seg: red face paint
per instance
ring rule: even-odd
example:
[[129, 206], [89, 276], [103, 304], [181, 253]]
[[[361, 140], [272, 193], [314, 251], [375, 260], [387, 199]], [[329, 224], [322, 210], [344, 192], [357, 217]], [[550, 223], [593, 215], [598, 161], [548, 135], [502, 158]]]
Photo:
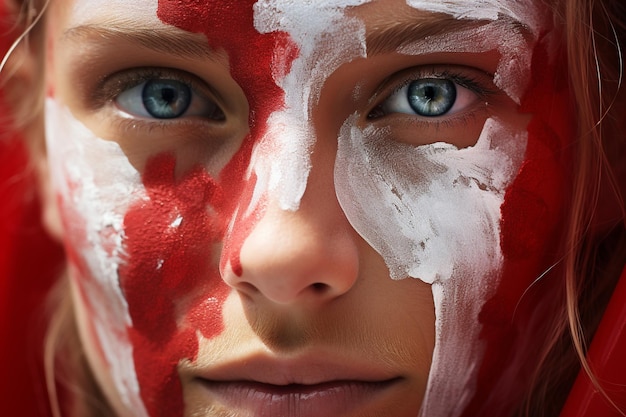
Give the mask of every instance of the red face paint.
[[[198, 349], [196, 331], [200, 331], [204, 337], [211, 338], [222, 330], [221, 307], [229, 289], [220, 278], [217, 266], [211, 264], [213, 245], [219, 238], [219, 223], [210, 213], [210, 207], [218, 205], [222, 199], [221, 190], [202, 168], [197, 168], [189, 172], [178, 182], [175, 178], [175, 158], [170, 155], [162, 155], [149, 161], [145, 169], [143, 180], [149, 199], [135, 204], [126, 214], [124, 224], [126, 237], [125, 246], [128, 256], [127, 262], [119, 270], [120, 284], [127, 300], [133, 325], [129, 332], [134, 349], [134, 359], [143, 400], [151, 416], [181, 416], [183, 408], [180, 383], [176, 373], [177, 362], [183, 358], [194, 359]], [[200, 305], [206, 307], [205, 320], [190, 322], [189, 312]], [[212, 305], [206, 300], [216, 300]]]
[[546, 336], [542, 325], [548, 317], [553, 317], [559, 307], [558, 298], [561, 283], [557, 281], [558, 273], [549, 273], [537, 284], [532, 284], [558, 260], [558, 245], [563, 223], [568, 168], [570, 157], [565, 149], [573, 136], [573, 110], [565, 75], [567, 70], [562, 64], [568, 61], [563, 57], [549, 59], [542, 41], [534, 49], [531, 70], [531, 84], [522, 101], [520, 110], [533, 116], [528, 126], [528, 142], [525, 160], [516, 179], [507, 191], [502, 209], [501, 247], [505, 258], [498, 290], [483, 307], [480, 317], [483, 328], [480, 339], [487, 345], [477, 384], [477, 392], [463, 415], [468, 417], [478, 415], [509, 415], [513, 406], [517, 405], [529, 384], [530, 375], [526, 372], [536, 361]]
[[[212, 264], [214, 245], [223, 242], [221, 267], [229, 266], [240, 275], [239, 253], [244, 241], [262, 214], [263, 205], [254, 208], [251, 215], [247, 215], [255, 184], [255, 178], [245, 178], [254, 143], [265, 133], [267, 117], [283, 106], [283, 91], [276, 85], [272, 75], [272, 59], [276, 50], [292, 51], [288, 64], [296, 57], [297, 51], [285, 33], [258, 34], [253, 25], [253, 1], [221, 1], [159, 0], [158, 17], [164, 22], [187, 31], [205, 34], [211, 48], [227, 52], [232, 77], [244, 91], [250, 106], [249, 122], [250, 131], [241, 148], [225, 168], [218, 179], [211, 178], [198, 160], [198, 166], [179, 179], [175, 177], [176, 158], [170, 154], [156, 156], [148, 162], [142, 177], [148, 198], [133, 205], [126, 214], [124, 222], [126, 260], [119, 272], [120, 284], [128, 304], [133, 326], [129, 331], [134, 350], [133, 355], [142, 398], [151, 417], [162, 416], [173, 417], [182, 416], [184, 408], [182, 390], [176, 367], [182, 359], [195, 359], [198, 352], [197, 330], [206, 338], [211, 338], [222, 332], [222, 305], [230, 289], [221, 279], [219, 265]], [[236, 211], [236, 216], [231, 232], [226, 229]]]
[[[284, 60], [284, 73], [288, 73], [291, 64], [298, 54], [298, 49], [285, 32], [261, 34], [254, 28], [253, 6], [256, 0], [249, 0], [237, 2], [225, 1], [159, 0], [157, 15], [163, 22], [191, 32], [204, 34], [207, 38], [209, 45], [217, 51], [225, 50], [228, 55], [231, 73], [233, 78], [243, 90], [248, 100], [250, 108], [249, 121], [251, 130], [245, 142], [257, 142], [267, 129], [266, 123], [270, 114], [284, 107], [284, 92], [274, 81], [273, 59], [279, 50]], [[235, 195], [247, 194], [246, 203], [250, 201], [255, 183], [253, 179], [242, 184], [242, 177], [248, 165], [251, 148], [248, 143], [234, 159], [238, 159], [230, 169], [224, 169], [219, 181]], [[238, 276], [242, 273], [239, 260], [239, 253], [245, 239], [261, 213], [256, 213], [246, 218], [242, 215], [237, 218], [234, 226], [235, 234], [225, 244], [223, 259], [223, 267], [228, 261]], [[246, 205], [241, 205], [242, 209], [248, 209]], [[231, 210], [227, 210], [230, 218]]]

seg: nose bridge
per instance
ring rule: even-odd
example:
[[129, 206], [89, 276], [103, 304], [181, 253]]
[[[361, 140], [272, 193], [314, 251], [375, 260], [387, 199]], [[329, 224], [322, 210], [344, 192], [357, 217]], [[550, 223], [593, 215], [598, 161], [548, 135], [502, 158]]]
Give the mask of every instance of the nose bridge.
[[[304, 193], [296, 210], [281, 208], [280, 193], [267, 192], [262, 207], [256, 215], [255, 224], [246, 231], [233, 230], [233, 234], [247, 233], [240, 249], [238, 271], [228, 268], [223, 271], [224, 280], [232, 287], [256, 299], [263, 298], [278, 304], [322, 304], [350, 290], [356, 280], [358, 272], [358, 254], [354, 232], [348, 223], [335, 197], [333, 178], [333, 167], [334, 155], [319, 153], [312, 158], [312, 166]], [[234, 222], [234, 228], [246, 226]]]

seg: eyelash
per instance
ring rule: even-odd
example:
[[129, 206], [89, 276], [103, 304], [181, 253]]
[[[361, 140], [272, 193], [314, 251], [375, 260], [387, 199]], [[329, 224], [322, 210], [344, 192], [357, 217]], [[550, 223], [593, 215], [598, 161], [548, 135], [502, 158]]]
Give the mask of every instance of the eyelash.
[[[406, 70], [389, 78], [388, 80], [374, 97], [373, 101], [378, 101], [374, 108], [368, 112], [366, 119], [371, 122], [398, 114], [384, 112], [383, 106], [390, 98], [415, 81], [426, 79], [435, 79], [448, 80], [468, 90], [476, 95], [477, 101], [488, 102], [490, 98], [498, 93], [496, 89], [489, 86], [485, 79], [491, 80], [493, 76], [483, 71], [461, 67], [453, 69], [449, 68], [442, 69], [431, 67]], [[443, 126], [449, 127], [450, 123], [466, 122], [473, 117], [475, 112], [465, 110], [458, 114], [428, 117], [419, 115], [401, 114], [401, 116], [414, 118], [416, 123], [421, 123], [437, 127]], [[478, 75], [472, 76], [469, 72], [478, 72], [482, 77]]]
[[[195, 93], [203, 98], [216, 104], [217, 107], [221, 109], [217, 95], [206, 83], [194, 76], [186, 72], [174, 69], [166, 68], [160, 68], [140, 67], [122, 71], [103, 77], [94, 90], [90, 100], [93, 109], [100, 109], [108, 105], [115, 105], [115, 102], [119, 95], [145, 82], [152, 80], [164, 80], [168, 79], [178, 81], [186, 85]], [[155, 119], [145, 120], [153, 127], [157, 127], [154, 125], [165, 125], [172, 122], [181, 123], [186, 118], [168, 119]], [[142, 118], [136, 117], [132, 119], [134, 123], [142, 122]]]

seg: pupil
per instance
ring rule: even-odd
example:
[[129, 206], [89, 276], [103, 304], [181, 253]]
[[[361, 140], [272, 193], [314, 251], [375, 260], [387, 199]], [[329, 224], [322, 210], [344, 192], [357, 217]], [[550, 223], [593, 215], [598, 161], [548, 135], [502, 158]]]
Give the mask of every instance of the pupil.
[[429, 101], [435, 99], [436, 95], [436, 93], [435, 89], [431, 86], [427, 86], [425, 89], [424, 94], [424, 98]]
[[407, 98], [412, 109], [419, 115], [426, 117], [435, 117], [443, 115], [449, 111], [454, 105], [456, 98], [456, 87], [452, 81], [445, 79], [421, 79], [412, 82], [409, 86], [407, 93]]
[[172, 104], [175, 100], [176, 96], [176, 92], [173, 89], [169, 88], [164, 88], [162, 91], [162, 99], [168, 104]]
[[142, 98], [143, 103], [146, 110], [151, 116], [161, 119], [167, 119], [179, 117], [185, 113], [189, 107], [192, 97], [190, 88], [185, 84], [176, 80], [151, 80], [146, 83], [143, 89]]

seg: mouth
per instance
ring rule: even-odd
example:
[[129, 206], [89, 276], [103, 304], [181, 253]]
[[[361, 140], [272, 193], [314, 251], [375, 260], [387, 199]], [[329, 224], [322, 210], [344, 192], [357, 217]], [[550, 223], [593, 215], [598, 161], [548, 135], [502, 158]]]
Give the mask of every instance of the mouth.
[[312, 417], [345, 415], [356, 410], [366, 408], [394, 386], [400, 382], [402, 378], [396, 378], [379, 381], [337, 380], [329, 381], [313, 384], [295, 384], [279, 385], [247, 380], [215, 381], [202, 378], [196, 378], [213, 400], [218, 402], [231, 411], [237, 410], [250, 417]]
[[244, 355], [204, 369], [198, 369], [190, 375], [204, 398], [203, 402], [220, 406], [232, 413], [248, 417], [309, 417], [353, 415], [360, 411], [376, 408], [383, 402], [389, 401], [397, 390], [395, 388], [405, 385], [405, 377], [383, 366], [376, 366], [370, 361], [355, 360], [353, 354], [346, 358], [320, 351], [306, 355], [289, 358], [280, 358], [270, 355]]

